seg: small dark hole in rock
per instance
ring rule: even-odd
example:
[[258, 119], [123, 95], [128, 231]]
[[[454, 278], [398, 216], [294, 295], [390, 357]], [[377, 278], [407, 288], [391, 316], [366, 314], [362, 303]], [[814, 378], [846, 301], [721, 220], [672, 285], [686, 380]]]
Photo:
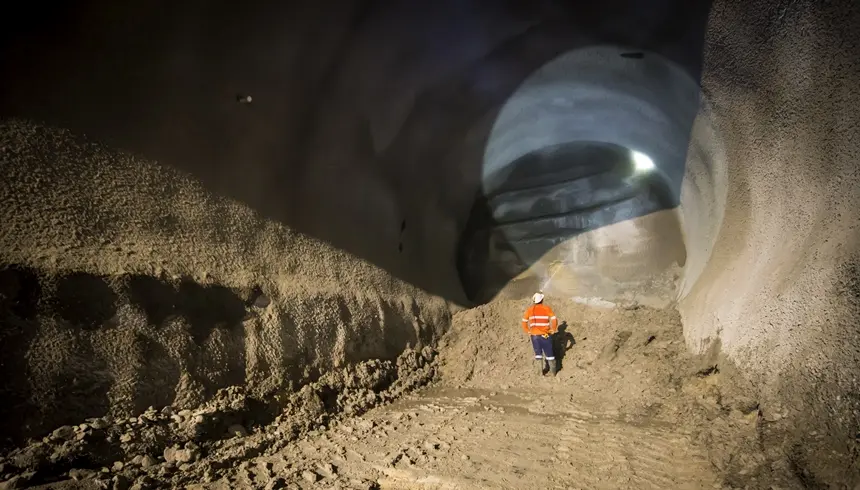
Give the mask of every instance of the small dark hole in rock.
[[656, 336], [652, 335], [648, 337], [645, 343], [645, 345], [647, 345], [654, 341], [656, 338]]
[[398, 249], [402, 254], [403, 248], [403, 244], [401, 243], [403, 242], [399, 243]]
[[269, 306], [272, 301], [265, 295], [260, 287], [256, 286], [253, 290], [251, 295], [252, 299], [252, 303], [254, 307], [261, 308], [265, 308]]
[[401, 234], [406, 228], [406, 220], [404, 219], [401, 224]]

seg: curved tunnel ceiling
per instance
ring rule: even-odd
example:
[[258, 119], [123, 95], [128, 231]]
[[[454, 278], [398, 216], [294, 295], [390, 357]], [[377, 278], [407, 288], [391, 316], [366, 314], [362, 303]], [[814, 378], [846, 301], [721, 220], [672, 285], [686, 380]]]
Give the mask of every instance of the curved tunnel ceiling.
[[[23, 40], [6, 49], [7, 68], [19, 73], [0, 101], [2, 114], [47, 121], [186, 171], [220, 194], [241, 200], [263, 214], [378, 265], [424, 289], [458, 302], [484, 301], [559, 242], [577, 234], [677, 205], [690, 126], [698, 108], [698, 83], [708, 2], [664, 2], [643, 8], [635, 2], [611, 2], [606, 5], [515, 2], [492, 8], [458, 2], [416, 8], [395, 2], [355, 3], [331, 17], [328, 9], [310, 4], [275, 9], [259, 3], [236, 10], [220, 4], [207, 4], [203, 14], [187, 3], [171, 8], [171, 16], [143, 3], [108, 8], [97, 0], [68, 13], [70, 21], [50, 26], [55, 35], [36, 45]], [[566, 202], [564, 209], [524, 211], [530, 193], [496, 195], [488, 205], [519, 208], [518, 224], [479, 222], [469, 214], [516, 167], [557, 145], [568, 145], [579, 167], [603, 142], [650, 155], [658, 167], [652, 177], [631, 180], [607, 171], [583, 180], [572, 177], [550, 190]], [[482, 230], [489, 229], [514, 249], [516, 266], [487, 253]], [[547, 186], [565, 161], [544, 156], [547, 174], [527, 172]], [[418, 51], [406, 58], [389, 39], [404, 39]], [[298, 28], [329, 18], [322, 32]], [[434, 19], [421, 29], [406, 28], [421, 19]], [[577, 143], [593, 142], [593, 150], [574, 150]], [[558, 214], [575, 212], [563, 225]], [[590, 214], [582, 210], [600, 206], [606, 208]], [[501, 208], [490, 211], [491, 221], [497, 219]], [[236, 102], [251, 94], [250, 105]], [[29, 39], [47, 29], [43, 24]]]
[[[275, 222], [335, 246], [351, 261], [343, 270], [321, 273], [312, 260], [299, 279], [294, 266], [312, 246], [295, 253], [277, 237], [260, 249], [255, 281], [278, 269], [281, 281], [332, 282], [363, 273], [360, 287], [395, 288], [368, 263], [431, 293], [460, 304], [486, 300], [511, 285], [520, 293], [542, 287], [557, 295], [612, 297], [645, 287], [656, 277], [659, 296], [678, 299], [687, 346], [696, 353], [720, 352], [755, 386], [760, 405], [788, 415], [785, 420], [823, 435], [813, 441], [805, 431], [791, 436], [792, 458], [826, 482], [845, 482], [845, 467], [858, 476], [855, 429], [860, 425], [858, 331], [860, 268], [858, 101], [860, 14], [856, 1], [810, 2], [656, 0], [466, 2], [459, 0], [420, 3], [388, 1], [324, 2], [161, 2], [88, 0], [53, 10], [38, 2], [21, 2], [3, 10], [0, 115], [58, 128], [143, 158], [85, 165], [54, 139], [43, 147], [29, 144], [48, 134], [18, 121], [4, 126], [40, 168], [16, 173], [22, 182], [0, 182], [0, 191], [29, 188], [34, 180], [74, 195], [65, 209], [42, 205], [40, 195], [24, 196], [6, 211], [14, 218], [24, 205], [38, 210], [39, 224], [23, 223], [28, 239], [53, 253], [73, 242], [59, 230], [41, 233], [62, 212], [91, 229], [110, 228], [117, 234], [133, 227], [139, 270], [154, 271], [161, 254], [186, 259], [155, 225], [176, 224], [169, 206], [184, 205], [192, 229], [226, 206], [207, 195], [241, 203], [251, 210], [226, 227], [215, 219], [204, 223], [210, 247], [244, 234], [236, 249], [264, 235], [241, 220]], [[179, 171], [145, 175], [181, 175], [207, 191], [189, 197], [176, 182], [137, 182], [132, 166], [144, 161]], [[118, 209], [126, 194], [142, 187], [162, 201], [140, 213]], [[86, 167], [95, 184], [82, 186], [46, 163], [52, 154], [68, 168]], [[60, 259], [6, 240], [18, 262]], [[649, 156], [655, 167], [650, 173], [630, 173], [633, 150]], [[311, 309], [296, 301], [301, 314], [333, 313], [336, 301]], [[246, 248], [226, 267], [243, 268]], [[109, 181], [120, 165], [125, 181]], [[106, 273], [122, 271], [127, 255]], [[224, 258], [212, 253], [207, 265]]]

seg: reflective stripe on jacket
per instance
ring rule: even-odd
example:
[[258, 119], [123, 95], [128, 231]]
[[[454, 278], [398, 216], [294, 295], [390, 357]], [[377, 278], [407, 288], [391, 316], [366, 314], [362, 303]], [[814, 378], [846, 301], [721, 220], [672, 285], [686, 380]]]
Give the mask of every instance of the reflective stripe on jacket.
[[530, 306], [525, 312], [522, 321], [522, 327], [524, 332], [530, 335], [541, 335], [554, 334], [557, 330], [557, 319], [552, 309], [543, 303]]

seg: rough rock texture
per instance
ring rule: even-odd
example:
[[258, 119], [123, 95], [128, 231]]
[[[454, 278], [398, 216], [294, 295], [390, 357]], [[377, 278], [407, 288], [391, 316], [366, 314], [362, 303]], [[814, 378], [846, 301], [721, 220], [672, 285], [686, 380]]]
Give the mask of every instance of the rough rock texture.
[[[193, 403], [212, 390], [203, 380], [227, 383], [236, 375], [263, 392], [295, 378], [308, 359], [343, 360], [361, 342], [350, 334], [368, 327], [369, 356], [418, 338], [424, 324], [438, 330], [444, 323], [448, 309], [372, 266], [448, 299], [464, 300], [454, 264], [456, 244], [479, 186], [486, 138], [499, 109], [524, 78], [553, 58], [578, 47], [609, 43], [658, 52], [689, 69], [704, 54], [700, 75], [704, 98], [692, 136], [680, 198], [686, 255], [679, 302], [687, 345], [696, 352], [727, 356], [723, 372], [737, 365], [741, 379], [751, 381], [766, 416], [804, 430], [774, 432], [775, 444], [787, 448], [797, 472], [811, 485], [857, 484], [858, 370], [857, 300], [858, 118], [858, 10], [854, 1], [792, 2], [717, 0], [710, 5], [703, 37], [675, 17], [689, 18], [693, 2], [650, 2], [644, 12], [623, 1], [585, 2], [570, 16], [551, 2], [506, 3], [505, 9], [487, 3], [435, 2], [428, 6], [353, 3], [341, 10], [325, 2], [267, 7], [271, 3], [183, 5], [165, 9], [150, 2], [93, 2], [74, 13], [60, 11], [62, 29], [36, 42], [25, 36], [3, 53], [2, 113], [23, 118], [3, 124], [0, 255], [19, 270], [3, 273], [3, 296], [17, 299], [3, 325], [3, 370], [19, 374], [3, 386], [8, 427], [36, 433], [50, 430], [38, 422], [89, 402], [97, 412], [162, 397]], [[121, 316], [134, 309], [127, 284], [137, 277], [168, 298], [184, 287], [223, 309], [213, 320], [209, 309], [184, 306], [161, 313]], [[245, 315], [256, 285], [272, 303], [238, 328], [239, 309], [218, 286], [239, 292]], [[136, 159], [107, 150], [80, 152], [79, 134], [147, 157]], [[124, 380], [165, 380], [166, 391]], [[333, 249], [295, 234], [295, 229], [333, 244]], [[114, 295], [119, 307], [76, 307], [97, 304]], [[330, 327], [344, 317], [356, 328]], [[22, 25], [22, 17], [10, 13], [3, 20]], [[331, 344], [342, 346], [343, 355], [329, 356]], [[34, 404], [44, 411], [27, 425]], [[243, 93], [254, 96], [251, 104], [237, 102]], [[200, 304], [182, 299], [154, 304]], [[391, 343], [376, 344], [380, 330]], [[44, 123], [73, 132], [44, 130]]]
[[[856, 436], [860, 421], [860, 383], [860, 339], [858, 327], [858, 265], [860, 261], [860, 172], [856, 162], [860, 152], [858, 100], [860, 11], [839, 1], [825, 5], [809, 3], [715, 2], [710, 16], [703, 89], [713, 108], [710, 117], [723, 146], [699, 146], [710, 165], [690, 165], [686, 195], [682, 196], [682, 212], [687, 223], [723, 216], [718, 236], [688, 236], [688, 269], [701, 269], [701, 275], [689, 278], [680, 305], [687, 343], [695, 352], [706, 352], [718, 346], [756, 384], [764, 411], [791, 419], [788, 425], [805, 428], [786, 441], [799, 468], [804, 468], [808, 484], [834, 485], [841, 481], [860, 482]], [[721, 165], [728, 171], [728, 193], [724, 210], [714, 209], [721, 203], [705, 200], [684, 212], [685, 203], [698, 200], [696, 184], [705, 189]]]
[[[14, 484], [40, 485], [59, 481], [62, 488], [69, 488], [70, 481], [85, 480], [111, 488], [127, 488], [132, 483], [139, 488], [172, 487], [213, 482], [225, 475], [243, 471], [256, 456], [274, 454], [298, 439], [336, 425], [342, 418], [358, 416], [377, 405], [388, 403], [428, 383], [435, 375], [436, 352], [429, 346], [419, 351], [408, 349], [394, 361], [366, 361], [329, 372], [295, 392], [280, 391], [263, 400], [250, 397], [241, 386], [233, 386], [220, 390], [206, 403], [191, 410], [167, 406], [158, 409], [152, 407], [135, 417], [98, 417], [74, 426], [62, 426], [43, 439], [9, 453], [2, 459], [1, 488], [15, 488]], [[286, 477], [303, 475], [300, 467], [284, 473]]]
[[5, 439], [41, 435], [47, 428], [98, 416], [129, 416], [152, 405], [197, 406], [225, 386], [244, 384], [249, 393], [260, 395], [298, 386], [327, 369], [372, 358], [392, 359], [407, 347], [430, 343], [445, 329], [450, 315], [447, 303], [419, 291], [375, 267], [262, 218], [240, 203], [212, 196], [187, 176], [126, 154], [114, 153], [65, 131], [51, 130], [18, 121], [5, 121], [0, 128], [0, 164], [4, 178], [0, 186], [5, 199], [0, 218], [4, 225], [0, 241], [0, 313], [2, 317], [2, 432]]

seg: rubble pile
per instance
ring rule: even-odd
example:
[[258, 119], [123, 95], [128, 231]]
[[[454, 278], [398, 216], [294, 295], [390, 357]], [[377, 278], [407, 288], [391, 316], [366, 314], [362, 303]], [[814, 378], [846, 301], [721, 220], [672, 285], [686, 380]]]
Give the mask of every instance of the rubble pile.
[[[124, 419], [92, 418], [73, 426], [61, 426], [42, 439], [12, 451], [0, 459], [0, 488], [17, 488], [66, 480], [97, 480], [104, 489], [149, 488], [211, 482], [232, 475], [234, 466], [242, 469], [241, 462], [259, 456], [275, 454], [295, 440], [337, 425], [344, 418], [360, 415], [372, 408], [392, 401], [430, 382], [436, 376], [436, 351], [429, 346], [419, 351], [409, 348], [395, 360], [369, 360], [328, 372], [293, 393], [278, 393], [268, 400], [253, 399], [237, 386], [220, 390], [211, 400], [194, 410], [175, 411], [169, 406], [159, 408], [151, 407], [138, 416]], [[293, 473], [271, 474], [264, 486], [276, 488], [292, 475], [305, 481], [311, 477], [307, 469], [297, 467]]]

